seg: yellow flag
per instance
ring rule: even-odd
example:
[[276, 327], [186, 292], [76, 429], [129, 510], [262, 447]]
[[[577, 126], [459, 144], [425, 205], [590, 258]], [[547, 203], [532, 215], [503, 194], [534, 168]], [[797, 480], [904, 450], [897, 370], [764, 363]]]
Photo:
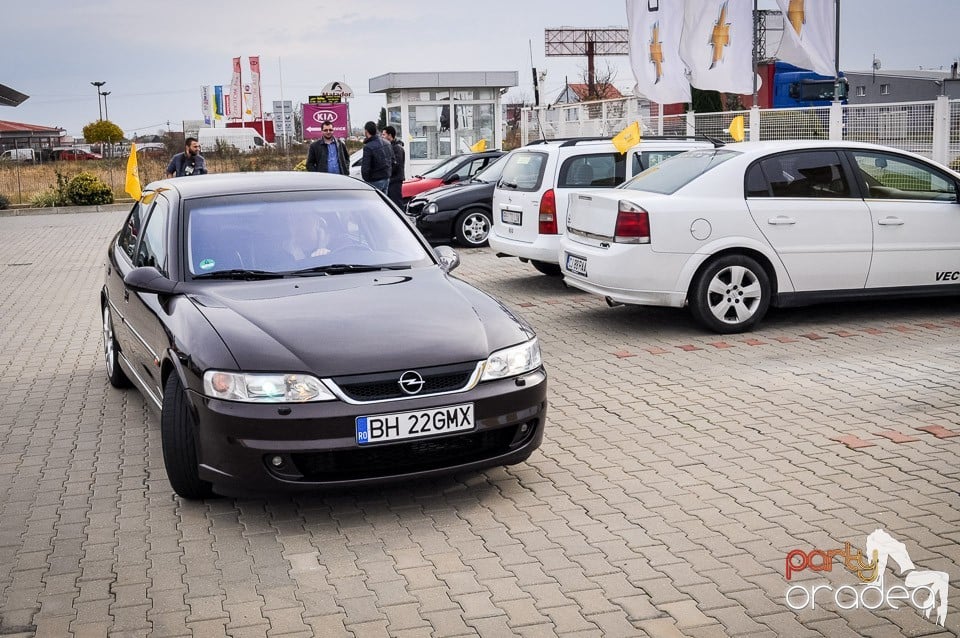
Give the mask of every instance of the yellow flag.
[[481, 152], [485, 151], [487, 146], [487, 142], [485, 138], [480, 140], [470, 147], [471, 152]]
[[611, 139], [616, 148], [621, 154], [625, 153], [628, 149], [637, 144], [641, 141], [641, 135], [639, 123], [635, 122], [623, 129], [623, 130]]
[[129, 194], [134, 200], [140, 200], [142, 193], [138, 172], [138, 165], [136, 144], [132, 144], [131, 147], [126, 169], [125, 192]]
[[727, 131], [736, 142], [743, 142], [745, 134], [744, 123], [744, 119], [742, 115], [734, 117]]

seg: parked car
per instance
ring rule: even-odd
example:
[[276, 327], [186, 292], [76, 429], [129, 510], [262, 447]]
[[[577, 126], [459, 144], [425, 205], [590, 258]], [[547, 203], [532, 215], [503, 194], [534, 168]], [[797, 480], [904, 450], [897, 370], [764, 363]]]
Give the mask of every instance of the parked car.
[[564, 233], [569, 193], [577, 190], [614, 187], [631, 177], [671, 156], [693, 148], [711, 147], [712, 143], [703, 139], [672, 138], [644, 138], [642, 142], [625, 153], [619, 153], [609, 138], [579, 138], [537, 141], [512, 151], [493, 195], [493, 225], [488, 242], [499, 256], [513, 256], [530, 263], [541, 273], [556, 276], [561, 274], [557, 253], [560, 237]]
[[210, 175], [202, 179], [170, 179], [149, 184], [107, 249], [105, 279], [100, 298], [106, 368], [110, 383], [117, 388], [132, 382], [159, 412], [164, 463], [172, 488], [184, 498], [201, 498], [210, 494], [349, 486], [388, 481], [403, 483], [419, 477], [520, 463], [541, 444], [546, 414], [546, 379], [534, 330], [497, 300], [448, 274], [460, 261], [454, 250], [443, 245], [434, 251], [385, 197], [367, 184], [339, 175], [276, 172]]
[[469, 179], [485, 168], [489, 163], [503, 155], [504, 151], [496, 150], [482, 152], [458, 154], [441, 161], [422, 174], [406, 179], [402, 184], [402, 195], [404, 206], [413, 197], [421, 193], [439, 186]]
[[831, 141], [779, 141], [733, 144], [720, 148], [687, 152], [641, 174], [618, 189], [572, 193], [567, 232], [559, 246], [567, 284], [606, 297], [609, 303], [680, 307], [687, 305], [700, 324], [720, 334], [750, 330], [761, 320], [770, 305], [785, 307], [826, 301], [894, 296], [953, 295], [960, 293], [960, 175], [919, 155], [871, 144]]
[[101, 155], [79, 148], [70, 148], [66, 149], [56, 149], [52, 151], [50, 159], [53, 160], [67, 160], [71, 161], [101, 159]]
[[349, 159], [349, 176], [358, 179], [362, 179], [361, 172], [362, 158], [363, 148], [357, 150], [350, 154]]
[[414, 197], [407, 205], [406, 211], [423, 235], [431, 242], [448, 242], [454, 239], [463, 246], [478, 247], [486, 245], [492, 223], [492, 197], [495, 186], [501, 175], [506, 155], [494, 161], [472, 178], [436, 188]]
[[37, 161], [37, 152], [33, 149], [28, 148], [24, 149], [9, 149], [0, 153], [0, 161], [33, 162]]

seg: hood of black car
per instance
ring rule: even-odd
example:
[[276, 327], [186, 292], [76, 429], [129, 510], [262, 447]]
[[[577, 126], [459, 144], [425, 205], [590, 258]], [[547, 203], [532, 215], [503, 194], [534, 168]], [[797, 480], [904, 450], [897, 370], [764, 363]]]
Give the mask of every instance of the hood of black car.
[[492, 199], [495, 183], [479, 182], [459, 182], [454, 184], [436, 188], [415, 197], [429, 202], [435, 202], [443, 209], [459, 206], [463, 203], [470, 203], [487, 198]]
[[311, 372], [321, 377], [389, 371], [482, 360], [494, 351], [523, 341], [533, 335], [529, 327], [491, 297], [433, 267], [402, 270], [247, 282], [211, 281], [202, 291], [190, 296], [227, 345], [242, 371]]

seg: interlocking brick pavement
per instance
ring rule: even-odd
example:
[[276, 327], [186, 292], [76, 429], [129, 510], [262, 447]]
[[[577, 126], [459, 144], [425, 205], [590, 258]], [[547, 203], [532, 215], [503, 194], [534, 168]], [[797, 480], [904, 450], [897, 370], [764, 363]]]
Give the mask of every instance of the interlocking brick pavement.
[[[551, 411], [544, 446], [525, 464], [431, 481], [311, 495], [184, 502], [173, 496], [164, 475], [157, 418], [136, 391], [114, 391], [104, 379], [97, 300], [106, 246], [124, 213], [0, 217], [0, 389], [0, 635], [77, 636], [724, 636], [957, 636], [960, 620], [960, 437], [948, 436], [960, 430], [960, 300], [939, 300], [837, 305], [772, 312], [756, 333], [722, 337], [702, 332], [684, 310], [608, 306], [514, 260], [498, 260], [487, 250], [464, 250], [457, 275], [498, 296], [537, 328], [550, 376]], [[879, 527], [905, 543], [918, 570], [945, 570], [951, 579], [946, 627], [941, 628], [913, 609], [841, 609], [830, 599], [796, 613], [784, 601], [789, 584], [857, 584], [838, 560], [830, 573], [803, 571], [788, 584], [783, 570], [787, 551], [864, 546], [865, 536]], [[891, 564], [885, 582], [903, 582]]]

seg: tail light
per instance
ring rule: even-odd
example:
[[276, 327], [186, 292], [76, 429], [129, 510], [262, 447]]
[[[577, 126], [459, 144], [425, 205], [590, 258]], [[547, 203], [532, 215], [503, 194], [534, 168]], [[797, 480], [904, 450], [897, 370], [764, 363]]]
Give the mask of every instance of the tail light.
[[650, 244], [650, 229], [648, 212], [641, 207], [628, 201], [620, 200], [618, 206], [618, 212], [614, 234], [616, 243]]
[[540, 202], [539, 211], [539, 234], [552, 235], [558, 234], [556, 203], [555, 194], [553, 189], [549, 189], [543, 195]]

